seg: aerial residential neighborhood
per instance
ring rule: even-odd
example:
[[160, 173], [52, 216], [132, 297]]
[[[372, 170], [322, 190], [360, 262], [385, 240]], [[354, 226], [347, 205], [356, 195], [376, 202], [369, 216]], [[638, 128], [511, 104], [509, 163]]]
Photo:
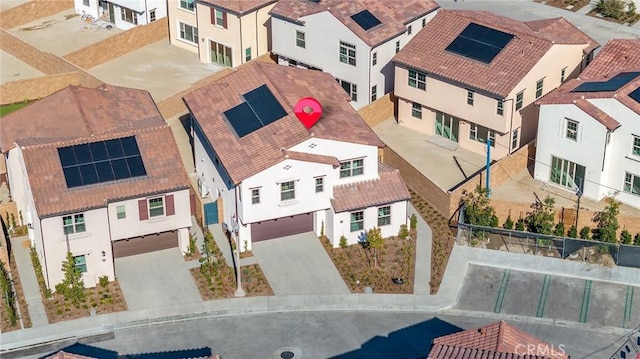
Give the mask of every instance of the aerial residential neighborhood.
[[640, 15], [633, 0], [405, 1], [355, 0], [9, 0], [0, 2], [0, 244], [0, 356], [8, 358], [552, 358], [640, 358]]

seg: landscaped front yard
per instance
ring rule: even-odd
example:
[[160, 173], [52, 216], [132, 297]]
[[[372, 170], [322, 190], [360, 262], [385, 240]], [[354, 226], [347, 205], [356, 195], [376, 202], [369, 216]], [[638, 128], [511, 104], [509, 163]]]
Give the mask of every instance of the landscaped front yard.
[[70, 300], [67, 300], [61, 295], [55, 292], [52, 297], [43, 300], [49, 323], [75, 319], [90, 316], [93, 308], [96, 314], [103, 314], [124, 311], [128, 310], [124, 297], [117, 281], [113, 281], [104, 286], [98, 284], [97, 287], [85, 289], [85, 301], [77, 307], [72, 304]]
[[551, 6], [564, 9], [569, 10], [574, 12], [589, 4], [591, 0], [536, 0], [536, 2], [544, 3]]

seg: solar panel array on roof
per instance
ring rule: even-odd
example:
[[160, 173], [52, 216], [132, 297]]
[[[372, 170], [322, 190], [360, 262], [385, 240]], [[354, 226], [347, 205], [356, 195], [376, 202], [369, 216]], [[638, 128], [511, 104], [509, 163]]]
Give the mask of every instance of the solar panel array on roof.
[[58, 152], [66, 182], [68, 188], [76, 187], [147, 175], [135, 137], [122, 138], [58, 148]]
[[584, 82], [575, 88], [570, 92], [607, 92], [616, 91], [637, 77], [640, 76], [640, 72], [624, 72], [620, 73], [606, 81], [598, 82]]
[[630, 94], [629, 92], [629, 97], [630, 97], [637, 102], [640, 103], [640, 86], [633, 91]]
[[224, 114], [230, 124], [240, 138], [245, 136], [285, 116], [287, 113], [266, 85], [263, 85], [243, 95], [245, 102], [242, 103], [224, 112]]
[[370, 29], [380, 24], [382, 22], [371, 13], [367, 10], [364, 10], [350, 17], [359, 25], [359, 26], [368, 31]]
[[468, 58], [488, 64], [496, 57], [509, 42], [513, 39], [514, 35], [473, 23], [470, 23], [448, 46], [445, 50], [449, 52], [464, 56]]

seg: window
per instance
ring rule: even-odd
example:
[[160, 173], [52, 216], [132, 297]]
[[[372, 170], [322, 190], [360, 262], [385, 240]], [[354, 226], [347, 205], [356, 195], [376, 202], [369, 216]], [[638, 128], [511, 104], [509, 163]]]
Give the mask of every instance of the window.
[[498, 115], [502, 116], [504, 113], [504, 101], [501, 100], [497, 100], [497, 104], [496, 111], [497, 115]]
[[391, 207], [389, 206], [385, 206], [383, 207], [379, 207], [378, 210], [378, 226], [390, 225], [391, 223], [391, 216], [390, 211], [391, 213]]
[[518, 129], [517, 129], [513, 131], [512, 136], [511, 150], [513, 150], [517, 148], [518, 146]]
[[408, 75], [408, 85], [411, 87], [417, 88], [422, 90], [426, 90], [426, 74], [424, 73], [413, 70], [409, 70]]
[[198, 31], [197, 27], [192, 26], [179, 22], [180, 28], [180, 38], [187, 41], [197, 44], [198, 40]]
[[470, 124], [470, 128], [469, 137], [472, 140], [483, 143], [486, 143], [489, 138], [491, 141], [491, 147], [495, 147], [495, 132], [485, 127], [474, 124]]
[[158, 197], [156, 198], [152, 198], [148, 200], [149, 204], [149, 217], [153, 217], [162, 216], [164, 215], [164, 202], [162, 197]]
[[81, 255], [79, 256], [74, 256], [74, 268], [78, 270], [79, 273], [83, 273], [87, 272], [86, 260], [85, 255]]
[[422, 105], [418, 103], [413, 102], [412, 105], [412, 117], [420, 119], [422, 119]]
[[561, 83], [565, 81], [566, 75], [566, 70], [567, 68], [566, 67], [561, 70], [561, 80], [560, 78]]
[[474, 92], [469, 90], [467, 90], [467, 104], [473, 106], [474, 102]]
[[210, 54], [211, 62], [220, 65], [220, 66], [231, 67], [233, 62], [232, 59], [232, 49], [229, 47], [219, 43], [210, 40], [209, 42], [210, 50]]
[[412, 32], [412, 26], [408, 26], [407, 31], [407, 33], [409, 36]]
[[400, 41], [396, 41], [395, 46], [395, 53], [397, 54], [400, 50]]
[[252, 49], [250, 47], [245, 49], [245, 62], [249, 62], [252, 58]]
[[126, 214], [125, 207], [124, 205], [119, 205], [121, 206], [117, 206], [116, 210], [117, 214], [117, 219], [122, 219], [126, 218]]
[[372, 64], [373, 66], [377, 65], [377, 52], [374, 52], [372, 55]]
[[296, 31], [296, 46], [302, 48], [306, 48], [306, 46], [305, 33], [300, 31]]
[[560, 158], [552, 157], [552, 163], [550, 177], [550, 181], [573, 190], [581, 189], [585, 176], [585, 167], [569, 161]]
[[287, 181], [289, 182], [285, 182], [281, 183], [281, 201], [284, 201], [291, 200], [295, 199], [295, 182], [293, 181]]
[[90, 7], [90, 1], [88, 0], [83, 0], [83, 5], [88, 7], [89, 5]]
[[640, 195], [640, 176], [639, 176], [626, 172], [625, 175], [625, 180], [623, 189], [624, 191], [625, 192], [637, 195]]
[[318, 177], [316, 178], [315, 179], [315, 192], [318, 193], [323, 192], [324, 190], [324, 177]]
[[542, 96], [543, 92], [543, 83], [544, 79], [540, 79], [536, 84], [536, 99]]
[[73, 215], [63, 216], [63, 224], [64, 234], [82, 233], [86, 231], [85, 223], [83, 214], [77, 214]]
[[363, 169], [364, 163], [363, 159], [355, 159], [357, 160], [345, 161], [340, 163], [340, 178], [350, 177], [364, 174], [363, 173]]
[[377, 85], [373, 85], [371, 89], [371, 102], [375, 101], [377, 98]]
[[337, 79], [336, 80], [349, 95], [351, 97], [352, 101], [357, 102], [357, 85], [343, 80]]
[[355, 45], [352, 45], [342, 41], [340, 41], [339, 52], [340, 52], [339, 61], [343, 63], [351, 65], [356, 66], [356, 49]]
[[190, 11], [194, 11], [195, 4], [195, 0], [180, 0], [180, 8], [185, 9]]
[[422, 20], [421, 26], [424, 27], [426, 26], [426, 20], [424, 17]]
[[636, 156], [640, 156], [640, 136], [637, 136], [633, 135], [633, 139], [632, 154]]
[[565, 137], [570, 140], [577, 141], [578, 127], [578, 123], [579, 122], [568, 119], [566, 119], [566, 133]]
[[523, 90], [516, 95], [516, 101], [515, 108], [516, 110], [520, 110], [523, 106]]
[[227, 15], [224, 11], [217, 9], [212, 9], [211, 16], [212, 14], [212, 18], [211, 20], [212, 24], [213, 24], [220, 27], [227, 28]]
[[134, 11], [127, 8], [121, 7], [121, 20], [132, 24], [137, 25], [137, 15]]
[[260, 189], [258, 188], [253, 188], [255, 189], [251, 189], [251, 194], [252, 204], [259, 204], [260, 202]]
[[363, 230], [364, 226], [364, 218], [363, 211], [357, 211], [359, 212], [354, 212], [350, 213], [350, 231], [353, 232], [359, 231]]

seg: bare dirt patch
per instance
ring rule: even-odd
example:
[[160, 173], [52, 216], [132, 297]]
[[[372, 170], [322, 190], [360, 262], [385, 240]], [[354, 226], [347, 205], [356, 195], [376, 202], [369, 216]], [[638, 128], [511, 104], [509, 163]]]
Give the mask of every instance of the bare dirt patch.
[[[30, 328], [32, 325], [24, 293], [15, 261], [13, 253], [11, 253], [10, 269], [13, 281], [14, 290], [15, 290], [16, 303], [19, 309], [24, 328]], [[0, 313], [1, 321], [0, 332], [6, 332], [21, 329], [19, 322], [13, 326], [10, 323], [6, 309], [3, 304], [0, 308]]]
[[582, 8], [590, 3], [590, 0], [535, 0], [536, 2], [545, 4], [551, 6], [567, 10], [574, 12]]

